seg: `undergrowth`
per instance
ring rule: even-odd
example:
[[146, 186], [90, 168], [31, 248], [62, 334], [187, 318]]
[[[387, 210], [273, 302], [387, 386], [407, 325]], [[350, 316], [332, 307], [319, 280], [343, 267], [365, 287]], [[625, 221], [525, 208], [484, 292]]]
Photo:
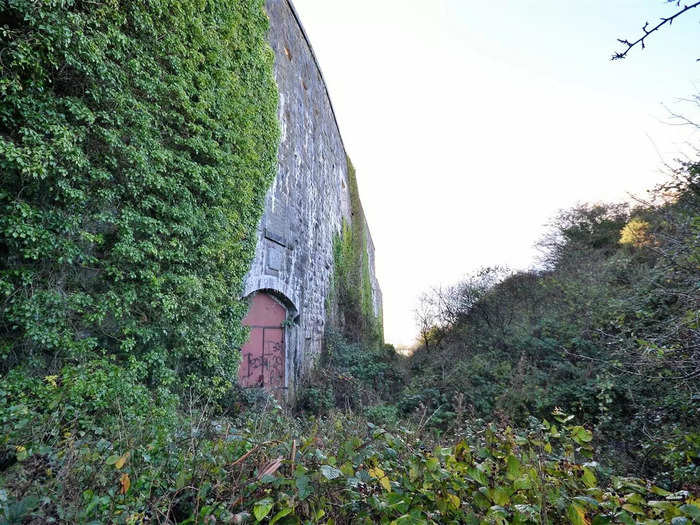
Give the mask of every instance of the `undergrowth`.
[[[33, 384], [35, 395], [28, 397], [15, 390], [0, 392], [3, 440], [2, 473], [0, 479], [0, 523], [313, 523], [334, 524], [357, 523], [431, 524], [454, 523], [575, 523], [689, 523], [700, 518], [700, 501], [686, 491], [670, 492], [639, 479], [614, 476], [592, 458], [594, 434], [558, 410], [550, 421], [531, 419], [520, 429], [466, 418], [456, 420], [452, 437], [446, 440], [426, 427], [426, 418], [379, 425], [351, 412], [333, 410], [321, 417], [292, 416], [265, 395], [236, 417], [225, 417], [203, 400], [193, 398], [175, 410], [169, 397], [149, 396], [109, 363], [101, 363], [97, 376], [61, 374]], [[83, 408], [96, 406], [90, 414]]]

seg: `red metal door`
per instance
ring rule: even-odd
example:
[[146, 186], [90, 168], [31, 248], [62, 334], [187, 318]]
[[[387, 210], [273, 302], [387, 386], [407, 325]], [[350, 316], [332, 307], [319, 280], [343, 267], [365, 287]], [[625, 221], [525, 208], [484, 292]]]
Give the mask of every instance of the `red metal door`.
[[284, 387], [285, 379], [285, 355], [284, 332], [283, 324], [286, 318], [286, 310], [278, 301], [268, 294], [261, 292], [253, 296], [248, 315], [244, 318], [243, 323], [251, 328], [250, 338], [242, 349], [242, 358], [239, 369], [239, 382], [244, 387], [264, 387], [272, 389]]

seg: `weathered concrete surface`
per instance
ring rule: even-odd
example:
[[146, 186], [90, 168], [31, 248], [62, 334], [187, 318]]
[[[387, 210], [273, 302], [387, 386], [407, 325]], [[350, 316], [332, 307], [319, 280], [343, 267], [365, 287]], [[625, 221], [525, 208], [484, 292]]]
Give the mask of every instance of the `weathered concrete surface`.
[[[291, 323], [287, 323], [286, 378], [289, 398], [293, 399], [297, 382], [313, 364], [321, 352], [326, 321], [326, 299], [333, 270], [333, 239], [340, 232], [343, 219], [351, 224], [351, 202], [348, 189], [346, 153], [325, 82], [306, 34], [290, 0], [267, 0], [266, 6], [270, 20], [269, 40], [275, 54], [275, 72], [280, 95], [278, 111], [281, 130], [278, 174], [266, 198], [266, 208], [258, 232], [256, 254], [246, 281], [245, 296], [260, 290], [275, 291], [287, 306]], [[375, 313], [381, 312], [381, 292], [374, 273], [374, 246], [366, 228]]]

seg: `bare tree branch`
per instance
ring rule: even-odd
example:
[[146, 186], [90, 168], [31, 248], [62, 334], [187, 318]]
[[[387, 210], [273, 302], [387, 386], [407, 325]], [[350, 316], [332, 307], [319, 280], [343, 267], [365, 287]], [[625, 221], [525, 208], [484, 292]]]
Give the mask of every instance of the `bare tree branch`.
[[[642, 28], [643, 34], [640, 38], [633, 42], [631, 42], [625, 39], [617, 39], [620, 43], [626, 46], [626, 50], [616, 52], [612, 55], [611, 60], [617, 60], [624, 59], [632, 48], [640, 44], [643, 50], [645, 47], [645, 42], [646, 38], [666, 24], [671, 25], [675, 19], [692, 9], [700, 6], [700, 1], [690, 4], [684, 4], [682, 9], [671, 16], [666, 18], [662, 17], [661, 21], [654, 27], [648, 30], [649, 22], [646, 22]], [[668, 3], [675, 3], [679, 8], [681, 4], [680, 0], [673, 0]]]
[[689, 126], [694, 127], [700, 129], [700, 123], [694, 121], [690, 119], [684, 115], [674, 112], [664, 105], [664, 107], [673, 121], [665, 123], [672, 126]]
[[[669, 125], [682, 126], [690, 126], [700, 130], [700, 120], [696, 120], [693, 118], [689, 117], [684, 114], [673, 111], [663, 104], [664, 108], [670, 116], [671, 121], [666, 123]], [[676, 102], [690, 104], [695, 106], [695, 113], [697, 113], [700, 108], [700, 93], [694, 95], [690, 98], [678, 98]], [[700, 118], [699, 114], [698, 118]]]

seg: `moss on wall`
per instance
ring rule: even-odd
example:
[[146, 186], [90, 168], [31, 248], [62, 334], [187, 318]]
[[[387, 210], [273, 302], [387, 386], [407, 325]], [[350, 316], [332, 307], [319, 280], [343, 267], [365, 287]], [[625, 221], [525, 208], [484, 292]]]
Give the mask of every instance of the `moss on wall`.
[[355, 170], [349, 158], [348, 161], [348, 186], [351, 208], [351, 223], [343, 222], [341, 231], [334, 241], [334, 271], [331, 283], [327, 310], [335, 312], [329, 316], [333, 328], [338, 328], [349, 341], [371, 344], [379, 344], [383, 342], [383, 333], [381, 312], [375, 316], [369, 256], [367, 242], [368, 234], [366, 222], [359, 194]]

